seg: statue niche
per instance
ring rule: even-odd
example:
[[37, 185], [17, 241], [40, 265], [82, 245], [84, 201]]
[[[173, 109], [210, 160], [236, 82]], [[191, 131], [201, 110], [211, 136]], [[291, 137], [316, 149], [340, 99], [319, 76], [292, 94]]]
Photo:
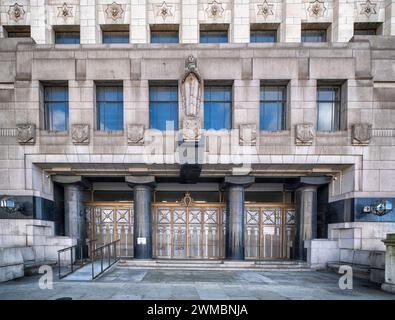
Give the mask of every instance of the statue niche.
[[182, 78], [181, 85], [182, 104], [184, 116], [183, 121], [183, 139], [186, 141], [196, 141], [200, 139], [200, 125], [201, 121], [200, 116], [200, 112], [202, 89], [202, 81], [197, 68], [197, 59], [191, 55], [186, 59], [185, 68], [185, 72]]

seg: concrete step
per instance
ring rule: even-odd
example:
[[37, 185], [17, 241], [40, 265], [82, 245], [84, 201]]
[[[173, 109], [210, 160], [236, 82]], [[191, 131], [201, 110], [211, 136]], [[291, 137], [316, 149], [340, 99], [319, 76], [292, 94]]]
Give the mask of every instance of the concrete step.
[[365, 265], [352, 264], [345, 262], [333, 262], [327, 264], [327, 269], [330, 271], [338, 273], [340, 266], [346, 265], [352, 267], [353, 272], [353, 276], [364, 279], [370, 279], [370, 267]]

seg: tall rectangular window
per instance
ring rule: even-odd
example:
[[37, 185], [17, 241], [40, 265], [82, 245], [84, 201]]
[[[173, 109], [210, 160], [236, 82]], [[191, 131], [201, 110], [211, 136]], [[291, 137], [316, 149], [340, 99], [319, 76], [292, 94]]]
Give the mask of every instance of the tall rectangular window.
[[66, 32], [60, 31], [55, 31], [55, 44], [79, 44], [80, 42], [80, 33], [75, 31]]
[[341, 86], [317, 86], [317, 131], [335, 131], [340, 130], [340, 120], [341, 98]]
[[177, 84], [171, 85], [168, 84], [164, 85], [156, 84], [150, 85], [149, 92], [149, 105], [150, 127], [152, 129], [156, 129], [164, 131], [168, 129], [173, 130], [171, 129], [178, 130], [178, 88]]
[[118, 131], [123, 130], [123, 86], [117, 82], [113, 84], [98, 84], [96, 87], [96, 94], [97, 116], [97, 129], [101, 131]]
[[253, 30], [253, 28], [250, 32], [250, 42], [253, 43], [277, 42], [277, 31], [275, 30]]
[[68, 130], [68, 120], [69, 110], [68, 101], [69, 103], [68, 94], [68, 89], [67, 85], [44, 85], [44, 119], [45, 117], [44, 125], [46, 130], [51, 131], [64, 131]]
[[231, 122], [232, 100], [232, 85], [205, 85], [204, 90], [204, 128], [208, 130], [211, 129], [217, 130], [226, 129], [231, 129]]
[[328, 41], [326, 39], [327, 31], [325, 30], [302, 30], [301, 37], [301, 41], [304, 42], [324, 42]]
[[179, 35], [178, 31], [165, 30], [161, 31], [157, 30], [151, 30], [151, 43], [179, 43]]
[[260, 95], [260, 130], [272, 131], [285, 130], [286, 104], [286, 86], [266, 85], [261, 86]]

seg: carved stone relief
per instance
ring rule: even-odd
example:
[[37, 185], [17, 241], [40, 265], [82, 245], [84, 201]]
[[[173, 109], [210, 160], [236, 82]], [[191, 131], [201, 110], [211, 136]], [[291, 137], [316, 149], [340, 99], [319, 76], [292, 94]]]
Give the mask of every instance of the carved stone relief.
[[370, 143], [372, 136], [372, 125], [368, 123], [357, 123], [359, 124], [354, 124], [352, 127], [352, 144], [355, 145], [366, 145]]
[[23, 7], [17, 3], [13, 4], [15, 5], [9, 6], [8, 14], [10, 18], [11, 19], [12, 19], [16, 22], [24, 18], [25, 14], [25, 11]]
[[144, 125], [140, 124], [128, 124], [127, 129], [127, 134], [128, 144], [133, 145], [140, 145], [144, 144]]
[[208, 18], [213, 19], [221, 18], [223, 17], [224, 9], [222, 6], [222, 3], [218, 2], [215, 0], [211, 1], [213, 2], [208, 3], [208, 4], [205, 10], [207, 14]]
[[115, 21], [123, 18], [123, 15], [124, 11], [121, 4], [116, 4], [118, 3], [114, 2], [111, 4], [107, 5], [105, 12], [107, 16], [107, 18], [109, 18]]
[[360, 4], [361, 8], [360, 14], [362, 15], [363, 14], [370, 18], [371, 15], [373, 15], [377, 14], [376, 8], [377, 4], [375, 3], [370, 2], [370, 0], [366, 0], [366, 2]]
[[87, 124], [75, 124], [73, 125], [72, 126], [71, 134], [72, 136], [72, 142], [75, 144], [89, 144], [89, 125]]
[[257, 15], [259, 16], [263, 16], [265, 20], [266, 20], [269, 15], [274, 15], [273, 10], [273, 4], [270, 4], [266, 1], [268, 0], [264, 0], [263, 3], [259, 4], [257, 4], [258, 10]]
[[70, 17], [73, 17], [72, 9], [74, 8], [72, 6], [68, 6], [66, 2], [65, 1], [61, 7], [58, 7], [58, 17], [62, 17], [65, 20]]
[[295, 128], [296, 128], [296, 136], [295, 134], [296, 141], [296, 145], [310, 145], [313, 143], [314, 135], [314, 128], [313, 124], [309, 123], [305, 123], [301, 124], [297, 124]]
[[255, 146], [256, 144], [257, 133], [256, 126], [255, 124], [240, 124], [239, 127], [239, 144], [242, 146]]
[[318, 0], [316, 0], [312, 2], [311, 1], [307, 10], [308, 11], [310, 16], [316, 18], [323, 17], [325, 12], [327, 9], [324, 4], [325, 3]]
[[173, 6], [172, 5], [168, 5], [165, 1], [161, 4], [160, 5], [156, 5], [156, 16], [158, 16], [162, 17], [163, 21], [166, 21], [166, 18], [174, 16], [173, 15], [172, 11], [171, 11]]
[[17, 139], [18, 143], [23, 144], [33, 144], [35, 143], [36, 135], [36, 129], [35, 124], [25, 123], [27, 124], [18, 124], [17, 127]]

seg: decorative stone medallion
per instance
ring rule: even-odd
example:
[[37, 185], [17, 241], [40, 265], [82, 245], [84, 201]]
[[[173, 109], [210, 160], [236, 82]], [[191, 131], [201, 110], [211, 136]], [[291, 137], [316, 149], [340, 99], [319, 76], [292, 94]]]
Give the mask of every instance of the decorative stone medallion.
[[25, 11], [22, 6], [17, 3], [13, 4], [15, 5], [9, 6], [8, 14], [10, 18], [17, 22], [22, 19], [24, 18], [25, 12]]
[[274, 15], [273, 10], [273, 4], [269, 4], [267, 1], [268, 0], [264, 0], [262, 4], [259, 4], [257, 5], [258, 9], [257, 15], [260, 16], [260, 15], [263, 16], [265, 20], [266, 20], [269, 15]]
[[187, 142], [197, 141], [200, 139], [201, 135], [201, 127], [200, 122], [201, 124], [200, 118], [196, 116], [186, 116], [183, 120], [183, 131], [182, 129], [183, 136], [183, 140]]
[[316, 18], [323, 17], [326, 10], [326, 8], [324, 4], [325, 3], [318, 0], [313, 1], [315, 2], [310, 2], [309, 6], [307, 10], [308, 11], [310, 16]]
[[115, 21], [121, 18], [122, 20], [124, 11], [121, 4], [116, 4], [118, 3], [114, 2], [111, 4], [107, 5], [107, 9], [105, 10], [107, 17]]
[[208, 5], [205, 10], [209, 18], [216, 20], [214, 19], [220, 18], [223, 16], [224, 8], [222, 7], [222, 3], [218, 2], [215, 0], [214, 0], [210, 3], [208, 3]]
[[144, 125], [140, 124], [129, 124], [127, 127], [127, 134], [128, 144], [133, 145], [140, 145], [144, 144]]
[[302, 124], [297, 124], [296, 127], [296, 137], [295, 135], [296, 141], [296, 145], [310, 145], [313, 143], [314, 135], [314, 128], [313, 124], [309, 123], [304, 123]]
[[173, 16], [173, 14], [171, 10], [172, 6], [171, 5], [167, 5], [165, 1], [160, 5], [156, 5], [157, 10], [156, 13], [157, 16], [161, 16], [164, 22], [165, 20], [166, 22], [166, 18]]
[[256, 130], [256, 125], [254, 124], [240, 124], [239, 129], [239, 144], [242, 146], [255, 146], [256, 144], [257, 133]]
[[17, 127], [17, 139], [18, 143], [23, 144], [34, 144], [35, 142], [36, 135], [35, 124], [25, 123], [27, 124], [18, 124]]
[[367, 145], [370, 143], [372, 136], [372, 125], [368, 123], [357, 123], [359, 124], [354, 124], [352, 127], [352, 144], [355, 145]]
[[366, 15], [369, 19], [371, 15], [373, 15], [377, 14], [376, 9], [377, 4], [375, 3], [371, 3], [370, 0], [366, 0], [366, 2], [360, 4], [361, 8], [360, 14], [363, 14]]
[[75, 124], [73, 125], [72, 126], [71, 134], [72, 136], [72, 142], [75, 144], [89, 144], [89, 125], [87, 124]]
[[65, 1], [61, 7], [58, 7], [58, 17], [62, 17], [65, 20], [70, 17], [73, 17], [72, 11], [73, 7], [72, 6], [68, 6], [66, 2]]

